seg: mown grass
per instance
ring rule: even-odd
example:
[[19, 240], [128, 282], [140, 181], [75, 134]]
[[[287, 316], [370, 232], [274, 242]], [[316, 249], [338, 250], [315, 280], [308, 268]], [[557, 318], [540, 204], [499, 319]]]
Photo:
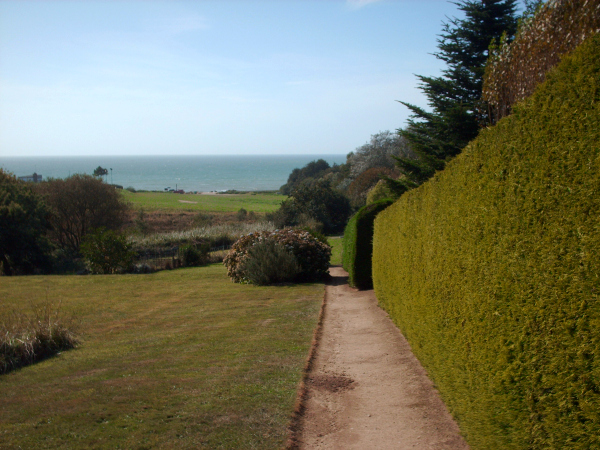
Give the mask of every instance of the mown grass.
[[243, 208], [250, 212], [262, 213], [275, 211], [286, 197], [281, 195], [262, 193], [204, 195], [196, 194], [177, 194], [165, 192], [139, 192], [133, 193], [123, 189], [124, 199], [132, 204], [133, 208], [149, 211], [161, 210], [166, 211], [198, 211], [221, 212], [235, 212]]
[[332, 254], [330, 260], [330, 265], [342, 265], [342, 255], [343, 241], [342, 237], [335, 236], [333, 237], [327, 237], [328, 241], [332, 248]]
[[159, 272], [151, 275], [6, 277], [0, 286], [0, 315], [26, 304], [29, 299], [48, 297], [62, 302], [62, 310], [79, 318], [83, 341], [79, 347], [42, 362], [0, 376], [0, 448], [147, 448], [274, 449], [282, 446], [323, 294], [323, 284], [312, 284], [259, 287], [230, 283], [222, 265]]

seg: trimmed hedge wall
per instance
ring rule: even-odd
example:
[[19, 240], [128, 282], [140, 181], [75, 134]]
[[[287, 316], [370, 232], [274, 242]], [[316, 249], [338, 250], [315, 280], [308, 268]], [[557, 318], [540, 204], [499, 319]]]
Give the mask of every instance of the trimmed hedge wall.
[[375, 216], [392, 204], [393, 200], [389, 199], [385, 199], [373, 203], [363, 207], [350, 219], [344, 231], [343, 244], [343, 259], [342, 263], [343, 267], [349, 274], [349, 284], [360, 289], [369, 289], [373, 288], [372, 271], [373, 231]]
[[501, 120], [496, 127], [485, 130], [443, 171], [419, 188], [409, 192], [375, 219], [373, 273], [376, 296], [408, 339], [415, 353], [430, 373], [472, 449], [600, 449], [600, 36], [596, 35], [586, 41], [549, 73], [534, 95], [515, 107], [514, 114]]

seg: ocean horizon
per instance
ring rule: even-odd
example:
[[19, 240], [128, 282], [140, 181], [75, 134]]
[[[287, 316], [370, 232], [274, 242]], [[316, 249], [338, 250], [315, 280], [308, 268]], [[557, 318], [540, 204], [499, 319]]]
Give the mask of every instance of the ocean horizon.
[[115, 156], [45, 157], [0, 157], [0, 167], [19, 177], [35, 173], [42, 176], [44, 181], [50, 178], [66, 178], [73, 174], [91, 174], [99, 166], [108, 169], [108, 174], [105, 178], [108, 183], [129, 187], [139, 190], [160, 191], [169, 188], [203, 192], [233, 190], [248, 191], [276, 190], [286, 183], [289, 175], [294, 168], [300, 168], [317, 159], [325, 159], [330, 165], [346, 163], [346, 155], [338, 154], [318, 155], [207, 155]]

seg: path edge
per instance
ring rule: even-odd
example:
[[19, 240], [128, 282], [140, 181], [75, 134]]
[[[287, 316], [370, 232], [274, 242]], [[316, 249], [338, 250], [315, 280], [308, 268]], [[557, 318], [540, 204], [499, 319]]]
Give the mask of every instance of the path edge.
[[309, 352], [303, 370], [302, 378], [298, 388], [294, 409], [287, 429], [288, 433], [288, 437], [285, 446], [285, 450], [298, 450], [299, 448], [303, 417], [306, 410], [306, 403], [308, 399], [308, 380], [313, 368], [322, 335], [324, 318], [326, 307], [328, 300], [328, 290], [329, 282], [326, 282], [324, 288], [324, 294], [317, 322], [313, 335]]

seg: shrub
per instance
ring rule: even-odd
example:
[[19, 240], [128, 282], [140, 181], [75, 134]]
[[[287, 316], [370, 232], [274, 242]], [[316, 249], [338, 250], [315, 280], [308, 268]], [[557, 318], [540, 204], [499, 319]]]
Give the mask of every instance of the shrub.
[[376, 185], [384, 176], [397, 178], [398, 174], [395, 170], [383, 167], [374, 167], [368, 169], [360, 174], [349, 186], [347, 192], [353, 207], [359, 208], [365, 205], [368, 191]]
[[115, 230], [119, 229], [128, 217], [129, 207], [123, 200], [120, 192], [110, 185], [103, 183], [100, 179], [87, 175], [76, 174], [64, 179], [52, 179], [48, 181], [35, 184], [34, 188], [36, 192], [41, 193], [52, 210], [50, 220], [52, 227], [51, 236], [60, 247], [78, 252], [83, 238], [89, 233], [100, 228]]
[[245, 221], [248, 215], [248, 211], [246, 209], [242, 208], [241, 208], [237, 211], [236, 216], [236, 217], [238, 221]]
[[87, 270], [85, 262], [80, 255], [69, 249], [57, 248], [51, 253], [51, 258], [52, 274], [70, 274], [82, 272]]
[[81, 245], [81, 251], [87, 264], [92, 273], [103, 274], [109, 274], [123, 272], [129, 269], [132, 265], [135, 254], [128, 243], [125, 236], [114, 231], [101, 228], [92, 233], [87, 235]]
[[48, 208], [39, 196], [35, 194], [27, 183], [17, 180], [15, 176], [0, 169], [0, 272], [7, 275], [32, 273], [41, 268], [48, 268], [50, 247], [45, 236], [49, 228], [48, 218], [49, 214]]
[[284, 195], [288, 195], [301, 183], [307, 180], [312, 180], [320, 178], [330, 167], [328, 163], [322, 159], [310, 162], [304, 168], [295, 168], [288, 177], [287, 183], [280, 188], [279, 192]]
[[323, 225], [323, 232], [330, 234], [341, 232], [350, 216], [351, 208], [348, 198], [338, 191], [332, 188], [329, 182], [324, 180], [320, 180], [312, 182], [303, 182], [294, 189], [287, 200], [283, 201], [279, 209], [266, 217], [278, 226], [282, 227], [304, 225], [309, 219]]
[[246, 258], [251, 247], [265, 240], [272, 240], [282, 245], [295, 256], [297, 262], [300, 267], [300, 271], [295, 279], [301, 281], [317, 280], [325, 277], [328, 273], [329, 259], [331, 255], [331, 247], [312, 236], [308, 231], [287, 229], [270, 232], [263, 232], [250, 234], [242, 237], [234, 243], [223, 262], [228, 270], [228, 276], [235, 282], [247, 281], [243, 263]]
[[299, 228], [300, 229], [307, 232], [313, 237], [322, 243], [326, 245], [330, 245], [328, 240], [326, 236], [323, 234], [319, 228], [315, 228], [308, 226], [304, 226]]
[[0, 374], [4, 373], [52, 356], [64, 350], [73, 348], [79, 343], [75, 333], [77, 328], [75, 321], [72, 317], [62, 317], [60, 313], [60, 304], [57, 308], [49, 302], [39, 305], [32, 305], [30, 314], [12, 312], [14, 313], [6, 315], [0, 325]]
[[259, 242], [250, 247], [245, 258], [241, 263], [241, 271], [249, 282], [256, 285], [268, 285], [288, 281], [292, 281], [297, 277], [301, 270], [294, 254], [287, 250], [285, 246], [272, 239], [269, 239]]
[[366, 204], [368, 205], [380, 200], [389, 199], [395, 199], [395, 196], [391, 189], [388, 186], [385, 180], [381, 180], [367, 193]]
[[182, 265], [186, 267], [190, 267], [202, 265], [207, 263], [209, 255], [210, 247], [210, 243], [204, 243], [197, 245], [189, 244], [184, 246], [179, 249], [179, 254], [182, 261]]
[[600, 127], [600, 35], [594, 35], [561, 61], [534, 93], [494, 127], [484, 130], [445, 170], [415, 190], [410, 191], [378, 216], [375, 222], [373, 273], [376, 297], [404, 333], [411, 347], [434, 381], [451, 412], [460, 420], [461, 429], [472, 449], [561, 449], [578, 450], [597, 449], [600, 445], [600, 276]]
[[342, 263], [344, 268], [349, 274], [349, 284], [360, 289], [369, 289], [373, 288], [372, 271], [373, 233], [375, 219], [378, 214], [392, 204], [393, 200], [387, 199], [373, 203], [362, 208], [351, 218], [344, 232], [343, 243], [343, 259]]

